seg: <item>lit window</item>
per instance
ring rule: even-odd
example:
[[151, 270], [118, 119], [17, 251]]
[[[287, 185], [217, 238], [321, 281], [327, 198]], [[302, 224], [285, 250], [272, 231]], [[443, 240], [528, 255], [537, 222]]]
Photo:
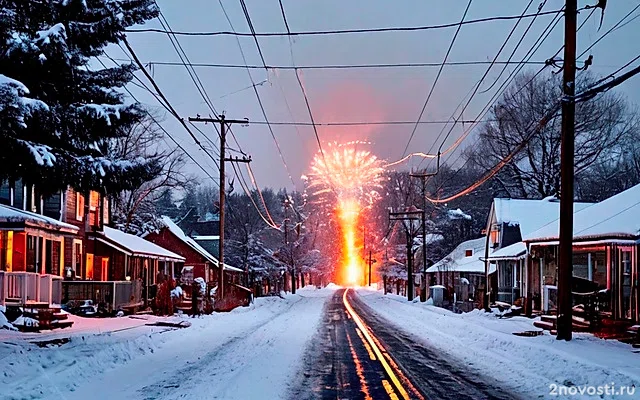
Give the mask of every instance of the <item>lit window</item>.
[[76, 218], [78, 221], [82, 221], [84, 216], [84, 197], [81, 193], [77, 192], [76, 193]]
[[465, 251], [465, 257], [469, 257], [473, 256], [473, 251], [472, 249], [468, 249], [466, 250]]
[[107, 197], [105, 196], [103, 199], [103, 224], [109, 224], [109, 201]]

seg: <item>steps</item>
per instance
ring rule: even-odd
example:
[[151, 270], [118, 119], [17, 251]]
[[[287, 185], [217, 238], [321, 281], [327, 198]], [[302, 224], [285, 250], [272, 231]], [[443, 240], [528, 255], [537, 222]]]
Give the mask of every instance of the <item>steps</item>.
[[[540, 321], [534, 321], [533, 325], [541, 329], [552, 331], [556, 330], [557, 326], [557, 315], [542, 315]], [[576, 332], [587, 332], [591, 331], [591, 326], [590, 322], [586, 320], [581, 316], [573, 315], [572, 319], [573, 331]]]

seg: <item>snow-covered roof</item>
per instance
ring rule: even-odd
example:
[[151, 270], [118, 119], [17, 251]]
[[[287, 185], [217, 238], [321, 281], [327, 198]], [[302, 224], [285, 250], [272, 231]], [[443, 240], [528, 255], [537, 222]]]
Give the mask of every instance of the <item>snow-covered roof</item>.
[[0, 205], [0, 223], [24, 223], [25, 225], [47, 229], [61, 231], [71, 233], [78, 233], [79, 228], [73, 225], [62, 222], [55, 219], [31, 212], [4, 205]]
[[221, 236], [217, 235], [196, 235], [192, 237], [195, 240], [200, 240], [204, 241], [211, 240], [219, 240]]
[[[486, 237], [476, 239], [466, 241], [458, 245], [450, 254], [427, 269], [426, 273], [435, 273], [440, 271], [453, 272], [461, 272], [484, 273], [485, 269], [485, 262], [479, 259], [484, 256]], [[465, 256], [467, 250], [472, 250], [472, 256]], [[491, 269], [489, 272], [493, 272]]]
[[518, 242], [500, 249], [490, 254], [488, 258], [491, 260], [517, 259], [526, 257], [527, 251], [527, 247], [525, 243], [521, 242]]
[[447, 214], [450, 219], [460, 219], [471, 220], [472, 218], [471, 216], [465, 213], [459, 208], [458, 209], [452, 210], [448, 210]]
[[104, 226], [102, 234], [107, 241], [115, 244], [135, 256], [144, 256], [169, 260], [174, 261], [184, 261], [185, 258], [138, 236], [126, 233], [116, 229]]
[[[217, 267], [219, 264], [219, 260], [212, 255], [192, 238], [186, 235], [182, 229], [168, 216], [162, 216], [162, 221], [169, 231], [204, 257], [212, 263]], [[241, 269], [225, 264], [223, 269], [235, 272], [243, 272]]]
[[[497, 223], [507, 223], [513, 225], [519, 225], [520, 231], [523, 238], [543, 226], [558, 219], [559, 215], [559, 203], [557, 199], [549, 198], [540, 200], [522, 199], [495, 198], [493, 203], [496, 220]], [[580, 210], [592, 205], [592, 203], [574, 203], [575, 210]]]
[[[573, 217], [574, 222], [573, 231], [574, 239], [590, 239], [604, 237], [631, 238], [636, 239], [640, 237], [640, 185], [637, 185], [598, 203], [586, 208], [576, 208]], [[524, 237], [528, 241], [557, 239], [559, 235], [559, 223], [557, 219]]]

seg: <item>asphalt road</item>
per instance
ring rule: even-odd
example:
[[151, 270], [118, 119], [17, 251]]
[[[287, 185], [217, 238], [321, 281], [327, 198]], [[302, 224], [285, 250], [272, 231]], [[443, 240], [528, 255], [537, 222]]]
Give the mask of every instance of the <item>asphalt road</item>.
[[501, 389], [493, 379], [481, 376], [410, 335], [400, 331], [382, 318], [360, 300], [354, 290], [338, 290], [326, 304], [321, 328], [307, 353], [305, 361], [308, 367], [290, 397], [297, 399], [490, 399], [513, 399], [519, 396]]

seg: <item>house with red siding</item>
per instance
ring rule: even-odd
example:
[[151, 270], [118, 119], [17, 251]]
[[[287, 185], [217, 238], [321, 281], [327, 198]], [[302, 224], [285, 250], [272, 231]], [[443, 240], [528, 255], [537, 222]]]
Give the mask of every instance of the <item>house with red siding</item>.
[[[148, 233], [143, 238], [184, 257], [184, 271], [189, 273], [189, 277], [180, 276], [181, 283], [190, 283], [191, 280], [199, 277], [204, 278], [210, 287], [217, 287], [219, 262], [217, 258], [212, 255], [192, 238], [185, 234], [183, 230], [168, 217], [163, 215], [162, 220], [164, 227], [155, 232]], [[229, 298], [225, 299], [225, 308], [233, 308], [240, 305], [244, 305], [250, 297], [250, 290], [239, 285], [245, 272], [240, 269], [224, 264], [225, 283], [231, 286], [227, 292]]]

